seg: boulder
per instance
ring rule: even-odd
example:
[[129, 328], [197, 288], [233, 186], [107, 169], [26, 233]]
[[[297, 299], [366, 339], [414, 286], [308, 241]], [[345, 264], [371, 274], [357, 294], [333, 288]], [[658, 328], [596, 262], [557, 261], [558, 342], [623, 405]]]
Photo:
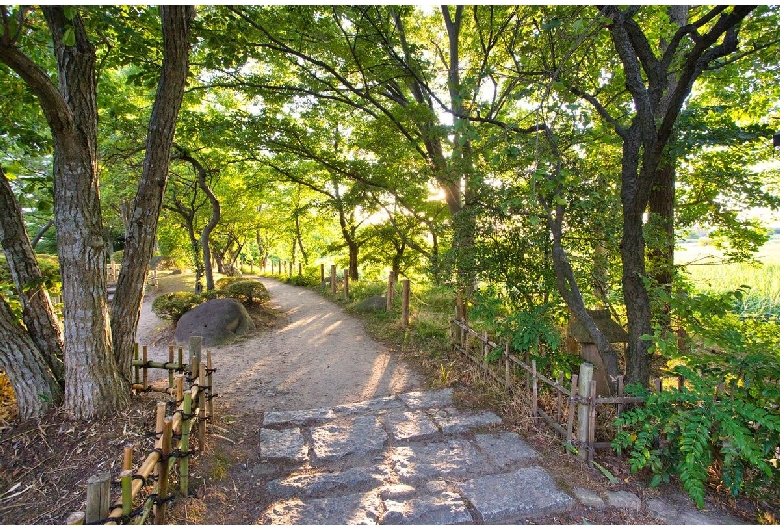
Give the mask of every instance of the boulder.
[[368, 298], [360, 302], [355, 305], [355, 310], [360, 312], [379, 311], [386, 311], [387, 307], [387, 299], [383, 296], [376, 295]]
[[243, 305], [235, 299], [229, 298], [220, 298], [211, 300], [197, 306], [182, 316], [176, 325], [175, 339], [178, 344], [188, 344], [190, 335], [203, 336], [203, 346], [214, 346], [230, 343], [238, 337], [256, 329], [254, 323]]

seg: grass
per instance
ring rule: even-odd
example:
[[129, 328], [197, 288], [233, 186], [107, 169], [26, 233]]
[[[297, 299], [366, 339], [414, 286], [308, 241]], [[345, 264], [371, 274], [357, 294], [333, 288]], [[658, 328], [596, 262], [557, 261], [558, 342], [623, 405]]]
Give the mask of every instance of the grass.
[[720, 293], [747, 285], [748, 290], [740, 306], [734, 309], [741, 315], [771, 315], [780, 316], [780, 238], [772, 238], [756, 256], [757, 263], [723, 263], [721, 254], [713, 246], [701, 245], [696, 242], [686, 244], [676, 252], [676, 262], [681, 265], [688, 264], [685, 268], [695, 286], [704, 291]]

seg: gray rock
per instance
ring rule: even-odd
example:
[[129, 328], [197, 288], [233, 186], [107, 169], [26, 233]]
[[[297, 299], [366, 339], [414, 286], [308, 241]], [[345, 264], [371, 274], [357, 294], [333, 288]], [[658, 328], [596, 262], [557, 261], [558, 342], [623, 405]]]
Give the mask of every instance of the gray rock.
[[381, 507], [379, 499], [375, 496], [359, 493], [340, 497], [307, 499], [303, 500], [296, 498], [276, 502], [267, 508], [261, 515], [257, 523], [262, 524], [286, 525], [303, 524], [310, 525], [317, 524], [340, 525], [377, 524]]
[[380, 519], [380, 524], [393, 524], [438, 525], [469, 524], [474, 522], [463, 501], [454, 493], [444, 493], [438, 497], [423, 497], [403, 501], [389, 500], [384, 501], [385, 512]]
[[487, 463], [486, 459], [477, 453], [476, 449], [468, 442], [464, 440], [452, 440], [447, 442], [437, 443], [431, 443], [427, 445], [413, 444], [409, 446], [398, 447], [391, 449], [387, 458], [396, 474], [404, 480], [413, 482], [435, 477], [450, 476], [462, 476], [468, 473], [483, 471]]
[[416, 391], [398, 395], [398, 398], [408, 407], [413, 409], [428, 408], [437, 408], [448, 407], [452, 405], [452, 396], [453, 392], [452, 387], [433, 391]]
[[386, 311], [387, 307], [387, 299], [383, 296], [375, 295], [363, 300], [355, 305], [354, 309], [361, 312], [378, 311]]
[[595, 492], [586, 488], [577, 487], [573, 488], [573, 493], [576, 499], [583, 505], [599, 509], [604, 508], [605, 504], [604, 500]]
[[308, 449], [299, 428], [282, 430], [261, 429], [260, 434], [260, 440], [259, 453], [261, 458], [279, 458], [293, 460], [297, 462], [303, 462], [308, 460]]
[[337, 459], [352, 454], [364, 454], [373, 451], [381, 450], [388, 437], [377, 418], [369, 416], [363, 416], [352, 419], [343, 419], [311, 429], [314, 452], [317, 458], [326, 460]]
[[310, 497], [325, 496], [331, 494], [335, 491], [352, 492], [359, 490], [366, 491], [383, 484], [386, 478], [378, 468], [352, 468], [339, 472], [307, 474], [297, 475], [271, 481], [267, 486], [270, 493], [275, 496], [304, 497]]
[[418, 496], [417, 489], [409, 485], [401, 484], [390, 484], [381, 487], [376, 490], [381, 500], [386, 500], [403, 501], [412, 499]]
[[450, 407], [444, 409], [440, 409], [433, 412], [433, 416], [434, 422], [438, 424], [444, 434], [450, 434], [466, 432], [476, 428], [497, 425], [501, 423], [502, 419], [492, 412], [485, 411], [476, 413], [460, 412], [454, 408]]
[[175, 332], [175, 339], [178, 344], [187, 344], [191, 336], [203, 336], [203, 346], [214, 346], [230, 343], [238, 337], [256, 329], [254, 323], [241, 303], [231, 298], [222, 298], [208, 301], [195, 307], [180, 318], [177, 324]]
[[402, 441], [410, 441], [417, 440], [440, 433], [439, 429], [424, 412], [420, 411], [405, 412], [399, 411], [387, 414], [384, 419], [387, 430], [395, 440]]
[[501, 470], [508, 466], [520, 463], [537, 458], [538, 454], [524, 441], [515, 433], [502, 432], [493, 434], [477, 434], [475, 437], [475, 443], [479, 449], [483, 451]]
[[553, 481], [542, 467], [531, 467], [510, 473], [487, 476], [471, 480], [462, 485], [460, 489], [463, 496], [467, 499], [480, 515], [485, 523], [505, 523], [518, 522], [522, 519], [544, 516], [569, 510], [573, 504], [573, 499], [557, 489]]
[[293, 411], [278, 411], [266, 412], [264, 415], [263, 425], [267, 426], [287, 424], [298, 425], [303, 425], [308, 423], [334, 419], [336, 416], [332, 409], [323, 408], [321, 409], [316, 409]]
[[400, 409], [403, 405], [393, 396], [377, 398], [370, 400], [335, 407], [333, 410], [337, 415], [342, 416], [381, 412], [387, 410], [393, 410]]
[[627, 491], [608, 491], [606, 494], [606, 499], [607, 505], [622, 509], [641, 510], [641, 501], [639, 497], [632, 493]]

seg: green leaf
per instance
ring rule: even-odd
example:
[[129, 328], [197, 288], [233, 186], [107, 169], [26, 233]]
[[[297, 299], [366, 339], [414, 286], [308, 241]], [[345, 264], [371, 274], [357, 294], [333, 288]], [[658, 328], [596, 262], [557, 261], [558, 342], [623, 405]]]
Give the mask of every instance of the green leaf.
[[74, 46], [76, 42], [74, 27], [70, 26], [65, 31], [63, 37], [63, 43], [67, 46]]
[[77, 12], [77, 7], [75, 6], [66, 5], [63, 8], [64, 15], [67, 20], [72, 21], [75, 16]]

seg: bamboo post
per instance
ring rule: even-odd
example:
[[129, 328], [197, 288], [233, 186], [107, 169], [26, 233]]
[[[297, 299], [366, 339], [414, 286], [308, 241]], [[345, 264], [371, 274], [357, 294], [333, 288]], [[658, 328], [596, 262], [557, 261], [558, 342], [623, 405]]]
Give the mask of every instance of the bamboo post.
[[132, 492], [132, 486], [133, 474], [132, 470], [123, 470], [120, 475], [122, 495], [122, 515], [125, 517], [129, 516], [132, 510], [133, 499]]
[[410, 281], [407, 277], [402, 280], [402, 323], [404, 327], [408, 327], [410, 318], [410, 310], [409, 306], [410, 302]]
[[178, 351], [178, 363], [179, 367], [178, 369], [182, 371], [184, 370], [183, 357], [183, 348], [179, 346]]
[[155, 434], [156, 435], [158, 442], [161, 438], [163, 433], [164, 423], [166, 408], [166, 403], [161, 401], [157, 402], [156, 411]]
[[133, 444], [126, 444], [124, 448], [123, 455], [123, 470], [132, 470], [132, 466]]
[[[183, 403], [184, 397], [184, 374], [177, 374], [175, 377], [175, 400], [177, 407]], [[176, 434], [182, 434], [181, 428], [183, 428], [182, 423], [181, 421], [175, 431]]]
[[348, 269], [344, 269], [344, 275], [343, 290], [344, 298], [347, 302], [349, 299], [349, 271]]
[[533, 420], [536, 424], [538, 420], [538, 384], [537, 373], [536, 360], [532, 359], [531, 363], [532, 373], [532, 408]]
[[387, 302], [386, 310], [389, 311], [393, 308], [392, 307], [394, 296], [395, 275], [394, 271], [390, 271], [388, 278], [388, 288], [386, 300]]
[[508, 391], [511, 386], [510, 361], [509, 357], [510, 353], [510, 347], [508, 341], [505, 346], [504, 362], [505, 364], [505, 386]]
[[201, 356], [202, 336], [190, 336], [189, 342], [190, 362], [190, 372], [191, 370], [190, 378], [193, 382], [199, 375], [199, 371]]
[[207, 403], [207, 415], [208, 421], [212, 422], [214, 421], [213, 406], [213, 398], [214, 394], [213, 385], [213, 371], [211, 354], [210, 350], [207, 350], [207, 361], [206, 365], [207, 383], [208, 392]]
[[182, 455], [180, 459], [180, 484], [181, 492], [184, 497], [188, 497], [188, 485], [189, 457], [187, 454], [189, 450], [189, 441], [191, 424], [192, 402], [192, 390], [187, 390], [184, 394], [182, 408], [181, 436], [180, 449]]
[[[173, 365], [168, 370], [168, 385], [169, 389], [173, 390], [174, 386], [174, 372]], [[174, 362], [174, 345], [169, 345], [168, 360], [171, 366]]]
[[166, 505], [165, 501], [168, 491], [168, 460], [171, 450], [171, 438], [172, 432], [170, 419], [164, 419], [163, 431], [161, 448], [162, 454], [157, 464], [158, 484], [158, 494], [156, 502], [154, 523], [157, 525], [165, 524], [165, 509]]
[[595, 456], [595, 441], [596, 419], [596, 409], [595, 402], [597, 395], [597, 383], [595, 380], [591, 380], [589, 396], [589, 403], [588, 440], [587, 438], [588, 446], [588, 465], [592, 467]]
[[567, 443], [571, 444], [573, 436], [574, 418], [576, 405], [575, 405], [578, 392], [578, 374], [573, 374], [571, 378], [570, 396], [568, 409], [567, 430]]
[[65, 524], [68, 525], [83, 525], [85, 521], [85, 512], [79, 511], [73, 512], [67, 517]]
[[[578, 406], [578, 434], [577, 438], [581, 449], [578, 454], [581, 459], [586, 459], [588, 456], [585, 450], [587, 448], [589, 428], [589, 403], [580, 403]], [[590, 396], [590, 385], [593, 378], [593, 365], [589, 363], [582, 363], [580, 366], [578, 393], [582, 396]]]
[[[138, 384], [140, 381], [140, 369], [138, 366], [134, 366], [134, 378], [133, 380], [134, 384]], [[133, 360], [139, 360], [139, 347], [138, 343], [134, 343], [133, 356]]]
[[205, 424], [206, 420], [205, 399], [205, 394], [202, 390], [205, 385], [205, 365], [201, 364], [199, 371], [199, 381], [198, 402], [199, 411], [198, 412], [198, 428], [199, 448], [202, 452], [205, 447]]
[[85, 520], [86, 524], [91, 524], [102, 520], [107, 516], [110, 505], [110, 490], [111, 476], [110, 472], [104, 472], [89, 477], [87, 481], [87, 489], [86, 512]]
[[143, 364], [142, 371], [142, 384], [144, 391], [148, 388], [148, 370], [147, 366], [148, 360], [148, 348], [146, 344], [142, 348], [142, 360]]
[[488, 364], [487, 360], [488, 352], [488, 332], [485, 330], [482, 335], [482, 359], [485, 370], [487, 370]]
[[561, 424], [562, 418], [562, 395], [561, 388], [563, 385], [563, 373], [559, 372], [557, 379], [558, 386], [556, 389], [556, 412], [557, 410], [556, 420], [558, 424]]
[[321, 263], [320, 266], [320, 285], [324, 287], [325, 281], [325, 264]]
[[298, 265], [298, 276], [302, 276], [302, 263], [299, 262]]
[[332, 266], [331, 264], [330, 279], [330, 284], [331, 292], [334, 296], [335, 295], [337, 286], [337, 281], [336, 266], [334, 263]]

